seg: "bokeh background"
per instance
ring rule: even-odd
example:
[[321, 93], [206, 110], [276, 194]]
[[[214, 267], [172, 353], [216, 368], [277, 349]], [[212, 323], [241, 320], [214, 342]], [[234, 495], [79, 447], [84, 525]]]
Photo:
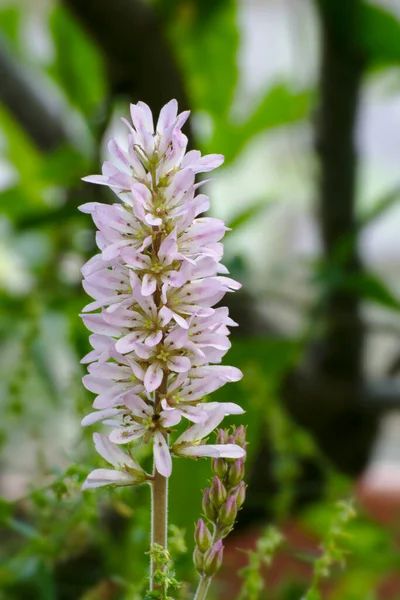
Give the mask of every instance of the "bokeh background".
[[[149, 524], [149, 490], [79, 492], [86, 473], [102, 461], [93, 451], [90, 431], [81, 431], [80, 421], [91, 405], [91, 395], [82, 388], [80, 359], [88, 350], [88, 335], [77, 315], [87, 301], [81, 288], [80, 266], [95, 252], [94, 233], [89, 217], [78, 212], [78, 205], [91, 200], [113, 201], [105, 191], [80, 182], [82, 175], [99, 172], [109, 136], [125, 139], [119, 116], [127, 115], [129, 102], [146, 101], [156, 113], [171, 97], [193, 112], [187, 132], [193, 148], [226, 154], [225, 164], [207, 185], [213, 213], [233, 228], [226, 238], [226, 264], [244, 288], [228, 300], [233, 318], [239, 322], [227, 360], [244, 371], [244, 381], [215, 393], [214, 400], [233, 400], [245, 406], [249, 440], [248, 499], [226, 552], [225, 570], [217, 582], [213, 598], [234, 599], [241, 583], [232, 576], [249, 558], [234, 549], [252, 549], [268, 523], [278, 527], [286, 538], [271, 568], [265, 568], [265, 590], [243, 590], [241, 600], [300, 600], [309, 588], [323, 547], [332, 544], [340, 563], [345, 549], [347, 567], [333, 564], [325, 584], [306, 599], [379, 600], [400, 599], [400, 55], [400, 0], [160, 0], [0, 0], [0, 447], [0, 600], [136, 600], [143, 597], [142, 581], [146, 574]], [[179, 578], [187, 581], [175, 598], [191, 598], [193, 524], [201, 512], [201, 491], [211, 473], [208, 461], [178, 461], [171, 482], [171, 545]], [[344, 540], [329, 533], [337, 501], [353, 498], [357, 513]]]

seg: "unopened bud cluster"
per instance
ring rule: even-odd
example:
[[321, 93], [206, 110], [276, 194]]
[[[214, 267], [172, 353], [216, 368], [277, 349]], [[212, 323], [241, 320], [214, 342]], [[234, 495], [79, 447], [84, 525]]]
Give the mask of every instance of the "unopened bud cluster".
[[[196, 544], [193, 557], [196, 570], [203, 576], [211, 577], [218, 571], [222, 563], [223, 553], [222, 539], [226, 537], [234, 527], [238, 511], [243, 505], [245, 498], [246, 486], [244, 481], [245, 469], [245, 457], [237, 459], [216, 458], [212, 460], [212, 468], [214, 476], [210, 486], [204, 490], [202, 506], [205, 517], [213, 528], [213, 535], [203, 519], [199, 519], [195, 531], [195, 540]], [[217, 444], [235, 444], [246, 449], [246, 429], [241, 425], [230, 434], [227, 430], [220, 429], [217, 434]]]

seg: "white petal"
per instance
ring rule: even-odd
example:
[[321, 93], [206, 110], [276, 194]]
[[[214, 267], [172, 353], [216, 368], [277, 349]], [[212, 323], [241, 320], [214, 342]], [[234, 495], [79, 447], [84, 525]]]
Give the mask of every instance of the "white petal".
[[127, 466], [138, 471], [142, 471], [140, 465], [131, 457], [126, 454], [116, 445], [111, 442], [107, 436], [98, 433], [94, 433], [93, 438], [97, 452], [109, 463], [116, 467], [120, 467]]
[[154, 444], [153, 448], [155, 465], [158, 472], [165, 477], [170, 477], [172, 470], [172, 461], [171, 456], [169, 450], [168, 444], [162, 433], [157, 430], [154, 435]]
[[153, 226], [158, 226], [162, 225], [162, 219], [158, 217], [155, 217], [149, 213], [146, 213], [145, 218], [145, 222]]
[[132, 485], [136, 482], [135, 478], [131, 475], [127, 473], [122, 472], [109, 469], [96, 469], [90, 473], [83, 485], [81, 490], [85, 490], [95, 488], [112, 484], [121, 485]]
[[231, 458], [234, 459], [242, 458], [246, 453], [244, 449], [235, 444], [205, 445], [201, 445], [187, 446], [178, 451], [180, 455], [199, 457]]
[[211, 411], [211, 412], [215, 410], [220, 409], [224, 412], [224, 415], [237, 415], [244, 414], [245, 411], [238, 404], [229, 402], [217, 403], [219, 402], [210, 402], [203, 405], [204, 410]]
[[90, 415], [85, 416], [81, 422], [82, 427], [89, 426], [94, 424], [105, 419], [111, 418], [124, 413], [123, 409], [111, 408], [107, 409], [97, 411], [89, 414]]
[[144, 435], [145, 430], [142, 426], [138, 425], [131, 425], [133, 426], [122, 427], [116, 428], [110, 433], [109, 438], [113, 443], [118, 444], [125, 444], [140, 437]]
[[153, 409], [139, 396], [135, 394], [128, 393], [123, 399], [124, 404], [135, 414], [138, 416], [142, 413], [151, 414]]

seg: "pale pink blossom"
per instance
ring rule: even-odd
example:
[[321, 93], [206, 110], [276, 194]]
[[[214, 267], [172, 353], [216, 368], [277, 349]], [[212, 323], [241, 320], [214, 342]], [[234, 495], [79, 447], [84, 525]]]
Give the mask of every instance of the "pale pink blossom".
[[91, 472], [88, 476], [82, 487], [83, 490], [112, 484], [121, 486], [134, 485], [141, 483], [146, 480], [146, 474], [134, 458], [130, 455], [125, 454], [120, 448], [111, 442], [106, 436], [95, 433], [93, 437], [97, 452], [109, 463], [114, 466], [114, 469], [97, 469]]
[[[97, 451], [117, 470], [99, 469], [92, 472], [85, 483], [86, 488], [109, 484], [128, 485], [142, 482], [148, 477], [134, 461], [131, 451], [134, 440], [153, 444], [155, 469], [168, 478], [172, 469], [171, 454], [190, 457], [204, 456], [237, 458], [245, 452], [234, 444], [206, 444], [204, 440], [226, 415], [243, 413], [238, 404], [207, 402], [206, 396], [228, 382], [238, 381], [242, 375], [238, 369], [218, 364], [230, 347], [229, 326], [235, 326], [225, 307], [213, 308], [226, 293], [240, 289], [240, 284], [225, 275], [229, 272], [220, 262], [223, 253], [222, 238], [227, 229], [220, 219], [199, 216], [209, 208], [209, 198], [197, 190], [205, 181], [195, 183], [195, 174], [210, 171], [222, 164], [223, 156], [216, 154], [202, 156], [196, 149], [186, 153], [187, 138], [181, 130], [189, 112], [178, 114], [177, 102], [173, 99], [161, 111], [156, 125], [149, 107], [143, 101], [131, 106], [131, 122], [124, 120], [128, 128], [128, 145], [125, 149], [113, 138], [107, 147], [113, 161], [103, 163], [102, 174], [89, 176], [84, 180], [111, 188], [121, 202], [110, 205], [92, 202], [83, 205], [80, 210], [91, 215], [97, 228], [96, 242], [100, 252], [82, 267], [84, 289], [93, 300], [84, 308], [82, 319], [92, 334], [89, 339], [92, 349], [81, 361], [89, 367], [83, 379], [84, 386], [96, 395], [93, 404], [94, 411], [83, 419], [82, 426], [111, 426], [109, 436], [95, 436]], [[175, 428], [183, 417], [189, 421], [189, 427], [176, 439]]]

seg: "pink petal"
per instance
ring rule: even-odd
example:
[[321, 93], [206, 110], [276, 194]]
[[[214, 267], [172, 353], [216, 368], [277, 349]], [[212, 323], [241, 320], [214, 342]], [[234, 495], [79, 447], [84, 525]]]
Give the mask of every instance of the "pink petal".
[[109, 142], [108, 145], [108, 150], [111, 155], [119, 161], [125, 166], [129, 168], [130, 168], [130, 163], [125, 152], [121, 149], [117, 142], [113, 137]]
[[145, 129], [148, 122], [148, 116], [141, 106], [133, 104], [130, 104], [130, 110], [131, 118], [133, 125], [137, 131], [140, 129]]
[[189, 358], [188, 357], [180, 356], [172, 356], [167, 362], [168, 366], [172, 371], [180, 373], [189, 371], [191, 367], [191, 363]]
[[157, 286], [157, 282], [153, 275], [145, 274], [142, 281], [141, 292], [143, 296], [148, 296], [153, 295], [156, 290]]
[[158, 363], [154, 363], [149, 366], [146, 372], [144, 379], [144, 385], [147, 391], [150, 392], [157, 390], [161, 384], [163, 377], [163, 370]]
[[135, 394], [130, 394], [123, 397], [123, 401], [126, 407], [130, 409], [134, 413], [138, 416], [142, 413], [148, 414], [153, 409], [139, 396]]
[[177, 114], [178, 106], [177, 102], [174, 98], [166, 104], [161, 110], [157, 124], [157, 132], [162, 133], [175, 121]]
[[220, 154], [211, 154], [203, 157], [195, 164], [194, 169], [196, 173], [203, 172], [208, 172], [217, 168], [224, 162], [224, 156]]
[[176, 128], [181, 129], [187, 120], [190, 115], [190, 111], [188, 110], [186, 111], [184, 111], [178, 115], [176, 123]]
[[161, 341], [162, 337], [162, 331], [157, 331], [155, 332], [150, 334], [144, 341], [145, 345], [152, 347], [156, 345]]
[[145, 116], [144, 125], [146, 130], [153, 134], [154, 131], [153, 116], [150, 108], [145, 102], [139, 101], [136, 105], [141, 108]]
[[107, 324], [104, 320], [102, 314], [93, 314], [91, 315], [81, 315], [82, 320], [87, 328], [94, 333], [115, 337], [118, 337], [120, 334], [120, 330]]
[[[102, 175], [90, 175], [92, 176], [87, 176], [82, 178], [82, 182], [83, 181], [96, 184], [108, 186], [109, 182], [108, 177], [106, 177]], [[85, 212], [87, 211], [83, 211], [81, 212]]]
[[161, 321], [162, 325], [165, 326], [169, 323], [173, 316], [173, 312], [166, 306], [163, 306], [160, 311], [159, 314]]
[[179, 411], [175, 409], [171, 409], [173, 410], [162, 411], [161, 415], [162, 417], [162, 422], [164, 427], [172, 427], [176, 425], [180, 422], [181, 418], [181, 416], [180, 411]]
[[147, 360], [152, 356], [152, 352], [149, 347], [146, 346], [140, 342], [136, 342], [138, 343], [135, 343], [134, 348], [135, 352], [140, 359]]
[[136, 342], [139, 336], [136, 332], [132, 332], [120, 339], [116, 343], [115, 348], [118, 352], [122, 354], [126, 354], [130, 352], [135, 349]]

